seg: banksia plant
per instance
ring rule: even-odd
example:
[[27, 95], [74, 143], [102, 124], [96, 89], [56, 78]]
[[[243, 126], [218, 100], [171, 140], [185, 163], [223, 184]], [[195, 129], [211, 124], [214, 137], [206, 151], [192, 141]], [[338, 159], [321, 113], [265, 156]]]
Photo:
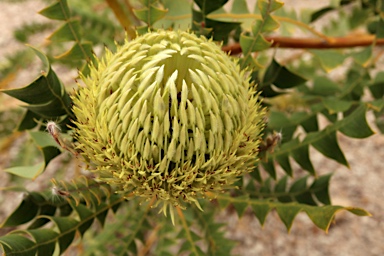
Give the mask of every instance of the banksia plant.
[[[0, 168], [9, 174], [33, 180], [39, 178], [33, 190], [26, 189], [24, 181], [12, 178], [4, 180], [6, 187], [0, 187], [0, 203], [9, 204], [4, 200], [7, 190], [23, 194], [20, 204], [0, 222], [0, 255], [59, 255], [70, 249], [69, 255], [215, 255], [250, 254], [255, 248], [247, 247], [242, 243], [233, 251], [232, 231], [218, 223], [227, 221], [226, 217], [252, 215], [249, 226], [265, 225], [269, 213], [274, 212], [272, 218], [279, 218], [289, 232], [298, 213], [305, 213], [315, 226], [327, 232], [341, 209], [358, 216], [371, 216], [366, 210], [356, 207], [332, 205], [329, 187], [334, 173], [321, 162], [312, 163], [313, 151], [351, 169], [357, 168], [347, 162], [339, 134], [356, 139], [366, 138], [374, 134], [366, 119], [368, 111], [379, 129], [383, 133], [384, 94], [383, 89], [384, 73], [377, 70], [382, 61], [376, 53], [379, 45], [384, 45], [384, 13], [378, 6], [379, 1], [360, 1], [333, 3], [305, 15], [285, 15], [290, 12], [279, 0], [229, 1], [178, 0], [174, 1], [141, 0], [131, 1], [78, 1], [56, 0], [38, 13], [55, 22], [50, 27], [62, 24], [38, 47], [28, 47], [42, 60], [42, 71], [37, 78], [21, 88], [1, 89], [13, 80], [19, 67], [32, 62], [32, 54], [26, 48], [1, 65], [0, 91], [23, 102], [26, 109], [14, 133], [0, 128], [0, 136], [8, 133], [8, 138], [0, 140], [1, 159]], [[54, 72], [52, 64], [80, 70], [80, 79], [59, 80], [61, 76], [72, 76]], [[12, 121], [6, 116], [22, 114], [18, 109], [8, 110], [7, 98], [1, 98], [0, 119], [7, 124]], [[263, 243], [257, 230], [235, 240], [250, 239]], [[105, 56], [98, 58], [92, 53], [106, 45]], [[314, 29], [313, 22], [320, 19], [326, 22], [321, 30]], [[343, 66], [344, 74], [328, 76], [337, 66]], [[327, 12], [335, 12], [336, 22], [322, 17]], [[20, 29], [26, 35], [32, 35], [29, 24]], [[82, 174], [82, 168], [92, 171], [93, 175]], [[294, 54], [283, 48], [299, 48]], [[361, 35], [366, 24], [370, 34]], [[164, 219], [158, 212], [172, 216]], [[76, 88], [71, 94], [67, 88]], [[205, 199], [215, 199], [212, 204]]]
[[160, 205], [160, 211], [166, 213], [169, 206], [171, 213], [174, 206], [184, 207], [185, 203], [194, 203], [200, 208], [198, 198], [204, 198], [207, 192], [217, 193], [232, 187], [240, 175], [252, 171], [257, 160], [260, 137], [263, 129], [264, 109], [260, 106], [254, 85], [249, 83], [249, 77], [245, 71], [213, 41], [188, 32], [160, 30], [148, 33], [118, 47], [115, 54], [107, 50], [105, 58], [92, 64], [89, 77], [81, 76], [86, 86], [81, 86], [73, 98], [74, 105], [76, 149], [94, 172], [98, 173], [100, 180], [116, 186], [116, 191], [128, 196], [133, 194], [148, 200], [154, 197], [157, 199], [154, 206]]

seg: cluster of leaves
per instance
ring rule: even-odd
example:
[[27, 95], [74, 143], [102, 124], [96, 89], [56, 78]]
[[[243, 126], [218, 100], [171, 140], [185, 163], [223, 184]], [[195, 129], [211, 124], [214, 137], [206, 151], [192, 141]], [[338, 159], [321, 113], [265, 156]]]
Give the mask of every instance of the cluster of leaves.
[[[370, 215], [364, 209], [331, 205], [329, 190], [331, 174], [319, 175], [310, 158], [309, 148], [313, 147], [323, 155], [347, 167], [348, 163], [338, 143], [338, 132], [353, 138], [365, 138], [373, 134], [365, 118], [366, 111], [374, 111], [377, 125], [384, 132], [384, 72], [372, 72], [375, 66], [374, 50], [384, 36], [383, 6], [380, 1], [332, 1], [328, 7], [298, 17], [296, 13], [282, 8], [282, 3], [275, 0], [258, 0], [252, 11], [245, 0], [234, 0], [232, 6], [226, 6], [227, 1], [195, 0], [192, 6], [188, 0], [156, 0], [126, 1], [106, 0], [108, 8], [99, 16], [89, 8], [100, 4], [99, 0], [75, 1], [57, 0], [39, 13], [62, 24], [49, 37], [51, 43], [44, 54], [32, 46], [32, 51], [41, 59], [45, 68], [40, 77], [29, 85], [20, 89], [10, 89], [3, 92], [26, 103], [26, 111], [17, 129], [28, 132], [41, 152], [41, 162], [26, 166], [15, 166], [5, 170], [10, 173], [32, 179], [43, 173], [50, 161], [61, 153], [54, 141], [44, 130], [44, 122], [57, 119], [65, 134], [72, 132], [67, 126], [74, 117], [71, 111], [71, 101], [65, 86], [51, 68], [51, 62], [57, 62], [76, 67], [86, 72], [86, 63], [94, 59], [93, 48], [102, 43], [113, 49], [113, 38], [120, 38], [125, 28], [129, 38], [156, 29], [188, 29], [223, 43], [223, 49], [234, 53], [243, 52], [237, 56], [241, 66], [252, 71], [252, 77], [270, 110], [264, 141], [260, 147], [262, 160], [252, 173], [237, 182], [240, 189], [227, 194], [206, 196], [216, 200], [212, 203], [202, 200], [203, 212], [190, 207], [184, 211], [177, 209], [178, 217], [173, 227], [169, 219], [159, 217], [151, 208], [151, 202], [141, 202], [136, 199], [127, 200], [113, 193], [113, 188], [82, 176], [71, 182], [55, 183], [54, 192], [57, 196], [52, 198], [51, 192], [32, 192], [17, 188], [8, 188], [4, 190], [16, 190], [25, 194], [21, 204], [0, 226], [16, 229], [0, 238], [0, 245], [6, 255], [50, 255], [55, 251], [62, 253], [73, 243], [84, 249], [81, 255], [103, 255], [112, 251], [115, 255], [142, 254], [155, 250], [163, 255], [171, 255], [186, 252], [196, 255], [228, 255], [234, 244], [224, 237], [222, 224], [216, 223], [215, 217], [218, 211], [232, 205], [240, 217], [249, 209], [263, 225], [269, 212], [275, 210], [289, 231], [298, 212], [305, 212], [317, 227], [327, 231], [338, 211], [345, 210], [359, 216]], [[285, 53], [279, 46], [279, 38], [270, 34], [277, 31], [284, 36], [291, 36], [299, 29], [318, 37], [325, 42], [332, 42], [332, 35], [346, 33], [365, 26], [370, 33], [371, 44], [356, 49], [303, 49], [298, 55], [284, 59]], [[30, 34], [53, 27], [49, 22], [21, 27], [15, 34], [20, 41], [27, 41]], [[338, 22], [331, 21], [324, 29], [324, 35], [308, 26], [329, 12], [338, 12]], [[329, 79], [328, 72], [342, 65], [348, 65], [345, 75], [338, 79]], [[308, 175], [296, 177], [292, 162], [296, 162]], [[8, 67], [4, 69], [2, 79], [6, 82], [16, 70]], [[321, 115], [329, 121], [325, 128], [320, 128], [318, 119]], [[25, 50], [21, 58], [28, 59], [32, 55]], [[115, 212], [120, 209], [114, 218], [108, 216], [108, 211]], [[20, 225], [29, 223], [25, 229], [17, 229]], [[345, 6], [351, 8], [352, 12], [343, 12]], [[100, 223], [90, 229], [95, 219]], [[355, 18], [371, 17], [368, 21]], [[305, 37], [300, 44], [305, 48]], [[13, 56], [11, 62], [20, 61]]]

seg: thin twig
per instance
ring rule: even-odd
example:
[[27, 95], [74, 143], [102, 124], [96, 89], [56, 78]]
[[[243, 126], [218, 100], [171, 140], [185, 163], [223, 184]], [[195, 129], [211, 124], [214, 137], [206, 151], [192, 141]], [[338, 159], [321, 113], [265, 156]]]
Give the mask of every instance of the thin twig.
[[[368, 35], [359, 36], [339, 37], [329, 38], [328, 42], [323, 39], [319, 38], [296, 38], [273, 36], [269, 36], [265, 37], [267, 41], [272, 42], [272, 47], [285, 48], [310, 49], [327, 49], [350, 48], [355, 47], [368, 46], [373, 44], [378, 45], [384, 45], [384, 38], [376, 39], [375, 36]], [[239, 43], [228, 45], [222, 47], [222, 50], [226, 52], [231, 52], [232, 56], [238, 54], [242, 52], [241, 47]]]

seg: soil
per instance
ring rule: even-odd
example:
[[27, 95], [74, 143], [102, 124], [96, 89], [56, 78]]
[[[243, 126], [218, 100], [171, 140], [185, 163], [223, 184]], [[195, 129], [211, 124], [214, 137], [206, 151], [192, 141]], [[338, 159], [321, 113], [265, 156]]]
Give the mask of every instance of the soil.
[[[269, 214], [263, 228], [253, 215], [246, 213], [244, 217], [240, 219], [233, 214], [224, 213], [219, 218], [227, 223], [227, 236], [239, 242], [232, 254], [236, 255], [254, 255], [313, 256], [322, 255], [333, 256], [384, 255], [384, 204], [382, 203], [384, 182], [384, 136], [378, 133], [367, 139], [361, 140], [356, 140], [339, 135], [340, 145], [350, 165], [348, 169], [328, 159], [311, 149], [311, 157], [316, 169], [323, 173], [334, 172], [331, 184], [330, 193], [333, 199], [333, 204], [347, 206], [355, 206], [363, 208], [371, 213], [373, 217], [358, 217], [347, 212], [341, 212], [337, 214], [335, 222], [327, 233], [316, 228], [305, 214], [298, 215], [289, 234], [275, 212]], [[6, 1], [0, 2], [0, 64], [4, 61], [6, 55], [24, 47], [26, 47], [13, 39], [13, 31], [24, 23], [44, 20], [44, 18], [35, 13], [46, 5], [37, 1], [24, 1], [17, 4]], [[10, 149], [14, 151], [0, 154], [0, 187], [8, 186], [10, 180], [9, 176], [1, 170], [8, 164], [9, 154], [14, 154], [18, 146], [17, 143]], [[0, 221], [14, 208], [18, 201], [10, 197], [5, 198], [4, 194], [0, 193]], [[325, 5], [328, 1], [300, 1], [288, 0], [284, 3], [295, 10], [309, 7], [314, 8]], [[18, 77], [13, 82], [13, 86], [23, 86], [33, 78], [33, 74], [37, 74], [33, 68], [20, 72]], [[62, 68], [58, 67], [59, 76], [70, 80], [74, 78], [75, 74]], [[12, 106], [19, 103], [1, 94], [0, 101], [3, 105]], [[53, 163], [44, 179], [47, 179], [54, 176], [55, 163]], [[47, 35], [35, 39], [32, 44], [38, 46], [45, 42], [41, 39]], [[36, 180], [34, 184], [30, 184], [31, 189], [39, 187], [44, 181]], [[368, 120], [372, 121], [372, 116], [368, 115]]]

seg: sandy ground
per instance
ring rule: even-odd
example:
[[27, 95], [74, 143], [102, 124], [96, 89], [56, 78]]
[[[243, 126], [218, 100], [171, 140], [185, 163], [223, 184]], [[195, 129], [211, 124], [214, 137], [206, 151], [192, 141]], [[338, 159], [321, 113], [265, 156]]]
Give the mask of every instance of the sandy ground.
[[[378, 134], [364, 140], [356, 140], [340, 136], [340, 144], [350, 164], [350, 169], [341, 166], [314, 152], [311, 156], [316, 169], [323, 173], [334, 172], [330, 190], [334, 204], [362, 207], [372, 213], [373, 217], [364, 217], [360, 218], [346, 212], [338, 213], [336, 222], [331, 228], [328, 234], [316, 228], [304, 214], [300, 214], [294, 223], [291, 231], [288, 235], [285, 228], [274, 212], [269, 215], [263, 229], [253, 215], [246, 215], [240, 220], [235, 216], [223, 217], [228, 224], [228, 236], [239, 242], [239, 246], [233, 251], [234, 254], [245, 255], [261, 255], [265, 256], [274, 255], [310, 256], [324, 255], [333, 256], [384, 255], [384, 206], [382, 202], [384, 182], [384, 136]], [[45, 6], [38, 1], [28, 1], [19, 5], [0, 2], [0, 64], [6, 54], [26, 46], [16, 43], [12, 38], [12, 31], [22, 24], [31, 20], [41, 20], [45, 19], [35, 13]], [[309, 6], [314, 7], [323, 5], [325, 1], [295, 1], [285, 1], [286, 5], [296, 9]], [[21, 72], [20, 77], [15, 81], [15, 85], [24, 85], [26, 81], [30, 81], [32, 70]], [[0, 187], [8, 183], [8, 176], [0, 170]], [[13, 206], [3, 204], [0, 211], [0, 223], [5, 210]], [[7, 159], [0, 156], [0, 169], [6, 164]], [[0, 203], [5, 200], [0, 194]], [[71, 74], [68, 79], [73, 79]]]

